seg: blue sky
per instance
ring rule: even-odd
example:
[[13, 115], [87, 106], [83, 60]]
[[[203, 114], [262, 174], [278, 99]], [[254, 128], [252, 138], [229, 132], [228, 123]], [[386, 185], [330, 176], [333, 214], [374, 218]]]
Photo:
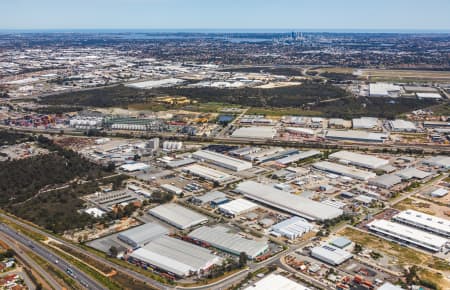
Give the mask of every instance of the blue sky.
[[387, 29], [402, 30], [450, 30], [450, 0], [445, 0], [0, 0], [0, 29], [113, 29], [117, 28], [130, 29], [136, 28], [145, 29], [263, 29], [267, 28], [280, 29], [313, 29], [317, 30], [340, 29], [383, 30]]

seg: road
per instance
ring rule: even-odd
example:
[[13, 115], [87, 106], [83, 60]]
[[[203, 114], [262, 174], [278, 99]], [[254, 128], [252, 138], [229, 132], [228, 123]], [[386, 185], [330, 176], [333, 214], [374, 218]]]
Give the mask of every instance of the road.
[[0, 223], [0, 231], [12, 239], [26, 247], [30, 249], [34, 253], [47, 261], [51, 263], [57, 268], [64, 272], [68, 273], [72, 278], [85, 288], [88, 289], [97, 290], [106, 289], [94, 280], [88, 276], [83, 272], [68, 262], [44, 247], [35, 242], [31, 239], [17, 232], [13, 229], [4, 224]]
[[38, 264], [24, 252], [21, 249], [26, 247], [24, 245], [20, 245], [16, 240], [11, 240], [9, 236], [0, 231], [0, 238], [5, 242], [15, 251], [17, 256], [27, 265], [31, 268], [43, 278], [47, 284], [54, 289], [60, 289], [61, 287], [57, 281], [46, 271]]

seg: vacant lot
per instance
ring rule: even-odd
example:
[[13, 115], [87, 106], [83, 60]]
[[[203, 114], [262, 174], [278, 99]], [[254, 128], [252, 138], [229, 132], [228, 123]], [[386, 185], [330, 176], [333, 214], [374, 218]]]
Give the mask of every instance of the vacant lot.
[[430, 71], [408, 70], [393, 70], [371, 69], [365, 69], [360, 71], [362, 76], [368, 78], [372, 81], [427, 81], [450, 81], [450, 71]]

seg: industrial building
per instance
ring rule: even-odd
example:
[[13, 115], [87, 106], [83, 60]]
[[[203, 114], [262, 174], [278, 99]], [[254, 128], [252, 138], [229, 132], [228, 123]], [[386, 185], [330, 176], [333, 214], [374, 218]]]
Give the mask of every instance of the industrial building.
[[386, 133], [377, 133], [364, 131], [352, 130], [328, 130], [325, 135], [325, 139], [336, 140], [344, 140], [358, 142], [363, 142], [382, 143], [389, 139], [389, 135]]
[[235, 255], [240, 255], [240, 253], [245, 252], [250, 259], [254, 259], [269, 250], [267, 241], [260, 241], [243, 238], [241, 235], [231, 232], [231, 230], [223, 226], [217, 226], [211, 227], [207, 226], [203, 226], [191, 232], [188, 236], [189, 238], [207, 243], [216, 248]]
[[398, 132], [415, 132], [417, 131], [417, 127], [416, 126], [413, 122], [400, 119], [396, 119], [398, 120], [394, 120], [388, 121], [388, 125], [391, 130], [391, 131]]
[[310, 289], [293, 281], [281, 275], [272, 273], [255, 283], [243, 289], [246, 290], [273, 290], [277, 289], [290, 290], [308, 290]]
[[151, 167], [147, 164], [143, 163], [129, 163], [127, 164], [121, 165], [119, 168], [124, 171], [129, 172], [133, 172], [146, 170], [150, 168]]
[[313, 164], [313, 167], [319, 170], [352, 178], [364, 181], [367, 181], [371, 178], [375, 178], [376, 174], [372, 172], [365, 171], [350, 167], [326, 161], [321, 161]]
[[437, 217], [427, 214], [413, 210], [406, 210], [399, 213], [393, 217], [394, 221], [402, 223], [440, 235], [447, 237], [450, 237], [450, 221], [442, 218]]
[[313, 157], [321, 154], [321, 152], [317, 150], [310, 150], [308, 151], [300, 152], [296, 154], [290, 155], [288, 156], [277, 160], [277, 164], [278, 163], [282, 165], [287, 165], [291, 163], [296, 162]]
[[227, 197], [226, 198], [226, 194], [220, 191], [211, 191], [201, 196], [193, 196], [191, 200], [193, 203], [202, 205], [206, 204], [210, 204], [211, 206], [215, 206], [229, 201]]
[[339, 151], [329, 155], [329, 158], [338, 160], [341, 163], [349, 164], [370, 169], [376, 169], [389, 164], [389, 160], [388, 160], [365, 154], [361, 154], [348, 151]]
[[227, 215], [235, 217], [254, 210], [258, 208], [258, 205], [250, 201], [240, 198], [241, 199], [236, 199], [218, 206], [219, 211]]
[[156, 223], [147, 223], [142, 225], [122, 232], [118, 234], [118, 239], [126, 243], [134, 248], [143, 246], [149, 242], [157, 238], [165, 235], [169, 233], [168, 229]]
[[406, 244], [411, 244], [434, 252], [438, 252], [442, 250], [445, 246], [447, 244], [448, 240], [444, 238], [430, 233], [397, 223], [392, 222], [385, 220], [375, 220], [366, 225], [370, 230], [382, 235], [386, 236], [394, 240], [398, 240]]
[[378, 118], [370, 117], [362, 117], [360, 118], [356, 118], [352, 119], [352, 128], [355, 129], [366, 129], [368, 130], [377, 128], [379, 126], [379, 122]]
[[372, 185], [383, 188], [387, 189], [391, 188], [396, 185], [401, 183], [402, 179], [398, 176], [394, 174], [383, 174], [385, 175], [378, 176], [374, 178], [369, 180], [369, 184]]
[[245, 127], [239, 128], [234, 131], [231, 136], [234, 138], [258, 139], [273, 139], [276, 135], [277, 131], [274, 127], [266, 126], [254, 126], [250, 127]]
[[304, 219], [299, 217], [293, 216], [295, 217], [290, 218], [275, 225], [271, 229], [271, 234], [278, 235], [285, 237], [292, 240], [296, 239], [306, 233], [310, 231], [315, 227], [310, 223]]
[[394, 285], [388, 282], [385, 282], [384, 284], [380, 286], [377, 290], [405, 290], [402, 287]]
[[183, 172], [185, 172], [205, 179], [216, 183], [222, 184], [232, 180], [233, 178], [232, 176], [223, 172], [210, 168], [196, 164], [192, 164], [183, 168]]
[[423, 161], [423, 163], [431, 166], [440, 168], [445, 169], [450, 169], [450, 156], [433, 156], [435, 157], [431, 157]]
[[128, 256], [129, 261], [142, 266], [146, 266], [167, 272], [176, 277], [187, 277], [206, 271], [214, 265], [219, 264], [223, 261], [221, 258], [213, 254], [207, 249], [194, 245], [190, 243], [167, 236], [163, 236], [150, 242], [145, 246], [134, 251]]
[[404, 180], [417, 179], [423, 179], [428, 177], [432, 174], [431, 173], [420, 170], [414, 167], [408, 167], [394, 173], [398, 176]]
[[162, 184], [161, 187], [164, 190], [170, 193], [180, 196], [183, 192], [183, 190], [177, 187], [170, 184]]
[[352, 258], [352, 254], [348, 252], [337, 247], [333, 246], [329, 244], [323, 244], [323, 245], [316, 247], [312, 248], [311, 252], [311, 256], [319, 260], [329, 264], [335, 266], [339, 265]]
[[399, 97], [401, 91], [401, 87], [393, 84], [391, 83], [370, 83], [369, 86], [369, 96], [372, 97], [392, 97], [394, 98]]
[[262, 203], [267, 205], [298, 216], [303, 217], [309, 220], [326, 220], [335, 218], [343, 214], [343, 211], [334, 207], [318, 202], [274, 188], [273, 186], [260, 183], [253, 181], [245, 181], [240, 183], [234, 191], [243, 195], [248, 198]]
[[168, 203], [156, 207], [149, 210], [149, 214], [158, 218], [180, 229], [185, 229], [193, 227], [193, 226], [208, 222], [208, 219], [204, 216], [194, 211], [181, 206], [174, 203]]
[[172, 160], [166, 163], [166, 165], [170, 168], [176, 168], [193, 164], [197, 162], [197, 160], [190, 158], [182, 158], [184, 159]]
[[205, 150], [201, 150], [196, 152], [192, 155], [195, 159], [202, 160], [215, 165], [238, 172], [239, 171], [246, 170], [252, 168], [252, 163], [238, 159], [222, 154], [211, 151]]

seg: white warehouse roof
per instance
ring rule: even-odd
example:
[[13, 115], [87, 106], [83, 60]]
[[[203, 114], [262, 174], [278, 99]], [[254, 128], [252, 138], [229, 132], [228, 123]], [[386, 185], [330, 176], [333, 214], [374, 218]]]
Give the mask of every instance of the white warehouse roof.
[[326, 161], [319, 161], [321, 162], [314, 163], [313, 166], [317, 169], [333, 173], [340, 175], [349, 177], [360, 180], [365, 181], [369, 180], [371, 178], [375, 178], [376, 174], [372, 172], [365, 171], [350, 167]]
[[132, 172], [136, 171], [145, 170], [151, 167], [147, 164], [143, 163], [132, 163], [130, 164], [125, 164], [120, 166], [120, 170], [121, 169], [128, 172]]
[[279, 223], [273, 226], [272, 225], [271, 231], [281, 235], [290, 239], [295, 239], [312, 230], [314, 226], [313, 225], [302, 218], [294, 216], [294, 217], [290, 218]]
[[364, 131], [352, 130], [328, 130], [326, 133], [325, 137], [328, 139], [341, 140], [347, 140], [363, 142], [383, 142], [389, 138], [389, 135], [386, 133], [377, 133]]
[[441, 235], [445, 236], [450, 237], [450, 222], [449, 220], [437, 217], [427, 214], [413, 210], [407, 210], [401, 212], [393, 217], [394, 220], [428, 231]]
[[198, 213], [194, 211], [181, 206], [174, 203], [168, 203], [156, 207], [149, 210], [149, 214], [150, 214], [180, 229], [186, 229], [194, 226], [200, 224], [205, 223], [209, 220], [205, 216]]
[[227, 182], [227, 181], [231, 180], [232, 176], [223, 172], [210, 168], [196, 164], [194, 164], [183, 168], [183, 171], [203, 178], [210, 181], [221, 183]]
[[417, 129], [416, 125], [413, 122], [400, 119], [396, 119], [396, 120], [389, 121], [388, 123], [392, 131], [405, 131], [407, 132], [416, 131]]
[[223, 212], [232, 215], [237, 216], [255, 209], [259, 206], [258, 205], [250, 201], [240, 198], [241, 199], [236, 199], [224, 204], [219, 205], [218, 208]]
[[401, 87], [393, 84], [391, 83], [370, 83], [369, 86], [369, 92], [370, 96], [379, 97], [397, 97], [399, 92], [401, 91]]
[[329, 155], [329, 158], [334, 159], [338, 159], [343, 161], [354, 165], [371, 169], [375, 169], [389, 164], [388, 160], [365, 154], [361, 154], [348, 151], [340, 151]]
[[248, 198], [258, 201], [272, 207], [274, 207], [290, 213], [296, 215], [312, 220], [323, 220], [335, 218], [343, 214], [343, 211], [334, 207], [327, 205], [296, 195], [277, 189], [272, 186], [259, 183], [252, 181], [244, 181], [239, 184], [235, 190], [237, 192], [242, 194]]
[[169, 237], [164, 236], [150, 242], [150, 243], [143, 247], [136, 250], [130, 254], [131, 258], [144, 262], [181, 277], [189, 276], [192, 274], [208, 268], [213, 265], [221, 263], [221, 258], [212, 254], [209, 250], [189, 243], [184, 241]]
[[276, 134], [276, 130], [274, 127], [260, 126], [254, 126], [252, 127], [244, 127], [237, 129], [232, 133], [232, 137], [237, 138], [258, 139], [272, 139], [274, 138]]
[[154, 239], [169, 233], [168, 229], [156, 223], [147, 223], [142, 225], [119, 233], [118, 238], [119, 239], [133, 247], [142, 246]]
[[327, 244], [323, 244], [323, 245], [316, 247], [312, 248], [311, 253], [312, 256], [322, 261], [332, 265], [339, 265], [351, 258], [352, 258], [352, 254], [346, 251], [331, 245]]
[[235, 158], [226, 155], [211, 151], [205, 150], [196, 151], [192, 156], [197, 159], [204, 160], [207, 162], [235, 171], [240, 171], [252, 168], [252, 163]]
[[407, 226], [397, 223], [392, 222], [385, 220], [375, 220], [367, 224], [370, 230], [389, 236], [392, 238], [401, 240], [415, 245], [421, 247], [434, 251], [440, 251], [446, 244], [448, 240], [439, 236], [420, 230]]
[[250, 259], [253, 259], [262, 254], [268, 250], [268, 245], [267, 241], [259, 241], [247, 239], [242, 237], [238, 234], [232, 233], [228, 228], [221, 226], [210, 227], [206, 226], [201, 227], [191, 232], [188, 236], [191, 238], [202, 241], [208, 243], [212, 246], [219, 249], [233, 254], [238, 255], [242, 252], [245, 252]]
[[245, 290], [278, 290], [276, 289], [283, 290], [308, 290], [310, 289], [293, 281], [283, 276], [277, 274], [271, 273], [269, 275], [244, 289]]

